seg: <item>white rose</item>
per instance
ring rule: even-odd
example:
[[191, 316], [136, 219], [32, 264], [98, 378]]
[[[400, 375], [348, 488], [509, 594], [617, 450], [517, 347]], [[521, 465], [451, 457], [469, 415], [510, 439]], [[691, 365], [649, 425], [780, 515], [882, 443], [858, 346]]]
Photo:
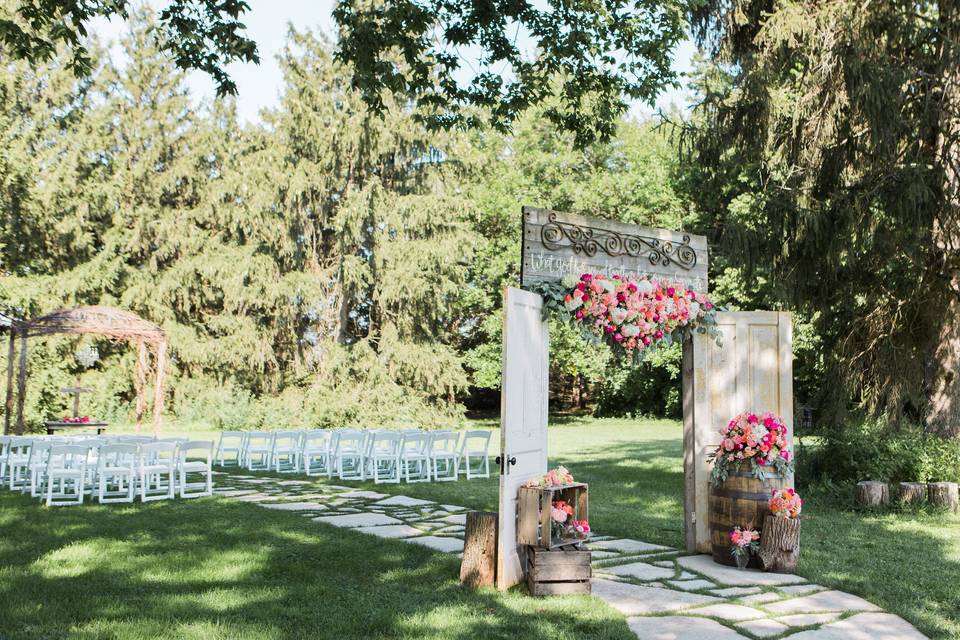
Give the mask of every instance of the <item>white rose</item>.
[[569, 311], [573, 311], [582, 306], [582, 298], [571, 297], [570, 302], [564, 302], [565, 308]]
[[579, 281], [579, 278], [572, 274], [567, 274], [562, 277], [561, 283], [564, 288], [571, 289], [575, 287]]
[[690, 319], [694, 319], [698, 317], [700, 312], [700, 305], [696, 302], [692, 302], [688, 305], [689, 317]]
[[615, 324], [621, 324], [625, 320], [628, 313], [626, 309], [620, 308], [619, 307], [610, 311], [610, 315], [612, 320]]
[[653, 285], [647, 280], [640, 280], [635, 283], [638, 293], [643, 294], [649, 293], [653, 291]]

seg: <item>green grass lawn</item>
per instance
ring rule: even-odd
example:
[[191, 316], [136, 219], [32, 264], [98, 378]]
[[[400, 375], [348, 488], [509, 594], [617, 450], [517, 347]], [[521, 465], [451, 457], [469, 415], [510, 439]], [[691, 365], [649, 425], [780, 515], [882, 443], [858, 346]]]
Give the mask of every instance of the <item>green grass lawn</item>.
[[[519, 593], [467, 592], [456, 586], [457, 559], [398, 541], [381, 540], [304, 521], [296, 515], [215, 499], [128, 506], [45, 509], [28, 499], [0, 491], [0, 633], [29, 625], [13, 637], [167, 637], [513, 638], [632, 638], [620, 616], [600, 602], [580, 599], [529, 599]], [[806, 496], [800, 573], [814, 582], [858, 594], [903, 617], [933, 638], [960, 638], [960, 516], [917, 513], [866, 514], [844, 510], [849, 501], [828, 494]], [[670, 421], [582, 420], [565, 420], [550, 429], [550, 465], [566, 464], [580, 480], [590, 483], [591, 524], [600, 534], [630, 537], [680, 547], [682, 543], [682, 446], [680, 425]], [[410, 495], [478, 509], [497, 509], [497, 478], [486, 480], [375, 486], [378, 491]], [[171, 427], [165, 433], [215, 437], [216, 433]]]
[[528, 598], [520, 590], [503, 594], [490, 590], [472, 592], [458, 586], [458, 558], [400, 541], [386, 540], [314, 523], [294, 514], [267, 511], [254, 505], [214, 498], [143, 504], [47, 509], [25, 496], [0, 491], [0, 638], [133, 638], [262, 639], [315, 638], [344, 640], [377, 639], [583, 639], [626, 640], [633, 637], [621, 616], [601, 602], [584, 596], [547, 600]]

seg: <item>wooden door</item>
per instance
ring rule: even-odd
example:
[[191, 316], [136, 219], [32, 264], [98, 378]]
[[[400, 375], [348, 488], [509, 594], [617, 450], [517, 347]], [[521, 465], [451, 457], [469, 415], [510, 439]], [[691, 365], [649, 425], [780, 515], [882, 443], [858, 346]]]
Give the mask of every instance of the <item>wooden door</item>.
[[698, 335], [684, 348], [683, 383], [685, 507], [686, 548], [690, 551], [711, 552], [708, 516], [708, 486], [711, 469], [706, 457], [719, 443], [719, 429], [738, 413], [749, 410], [758, 413], [769, 411], [782, 416], [788, 428], [788, 441], [792, 446], [793, 424], [792, 328], [790, 314], [786, 312], [718, 312], [718, 323], [722, 344], [707, 336]]
[[542, 299], [539, 295], [515, 288], [507, 288], [504, 297], [504, 317], [502, 351], [500, 481], [497, 586], [501, 591], [523, 580], [523, 570], [516, 540], [516, 509], [518, 489], [527, 479], [544, 474], [547, 469], [548, 355], [548, 324], [542, 319]]

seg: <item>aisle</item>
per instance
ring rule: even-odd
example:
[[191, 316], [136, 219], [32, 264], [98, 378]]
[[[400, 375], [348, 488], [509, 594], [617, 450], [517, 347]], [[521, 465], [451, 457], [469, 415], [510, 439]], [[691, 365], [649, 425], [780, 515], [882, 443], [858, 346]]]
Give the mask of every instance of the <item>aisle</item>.
[[[678, 550], [637, 540], [599, 537], [590, 542], [594, 560], [593, 594], [625, 615], [630, 628], [643, 640], [729, 640], [788, 636], [792, 640], [921, 640], [925, 638], [911, 624], [857, 596], [811, 584], [797, 576], [739, 570], [715, 564], [708, 556], [682, 556]], [[311, 520], [386, 538], [393, 538], [454, 554], [462, 553], [466, 508], [405, 496], [306, 481], [228, 473], [218, 475], [216, 494], [269, 509], [293, 512]]]

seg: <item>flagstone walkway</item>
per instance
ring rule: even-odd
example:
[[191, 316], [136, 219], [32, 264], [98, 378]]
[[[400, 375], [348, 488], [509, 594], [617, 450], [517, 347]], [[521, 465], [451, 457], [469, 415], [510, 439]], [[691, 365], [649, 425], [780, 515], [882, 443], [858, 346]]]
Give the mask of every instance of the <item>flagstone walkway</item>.
[[[630, 627], [641, 640], [722, 640], [782, 638], [793, 640], [912, 640], [925, 638], [912, 625], [857, 596], [811, 584], [799, 576], [739, 570], [715, 564], [708, 556], [683, 556], [676, 549], [635, 540], [598, 537], [590, 541], [594, 562], [593, 594], [625, 615]], [[271, 509], [294, 512], [311, 520], [386, 538], [394, 538], [449, 553], [462, 554], [466, 508], [403, 496], [299, 480], [285, 480], [228, 473], [218, 474], [216, 494]]]

